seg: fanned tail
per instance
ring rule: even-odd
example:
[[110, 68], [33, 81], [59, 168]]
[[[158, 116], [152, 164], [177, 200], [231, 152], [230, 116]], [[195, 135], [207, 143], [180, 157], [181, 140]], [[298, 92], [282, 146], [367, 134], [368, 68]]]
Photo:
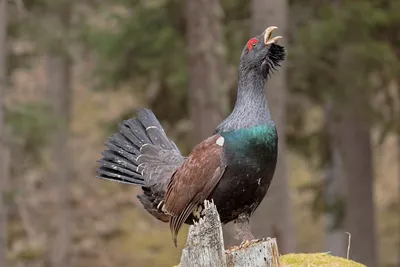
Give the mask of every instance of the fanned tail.
[[175, 143], [168, 138], [159, 122], [151, 110], [147, 109], [139, 109], [137, 112], [137, 117], [123, 121], [119, 126], [119, 131], [111, 136], [106, 144], [107, 149], [102, 154], [103, 157], [99, 160], [100, 166], [97, 170], [97, 177], [103, 179], [124, 183], [139, 185], [143, 187], [144, 193], [138, 197], [146, 209], [153, 215], [157, 217], [159, 211], [154, 209], [162, 200], [165, 194], [166, 187], [173, 173], [182, 163], [184, 159]]

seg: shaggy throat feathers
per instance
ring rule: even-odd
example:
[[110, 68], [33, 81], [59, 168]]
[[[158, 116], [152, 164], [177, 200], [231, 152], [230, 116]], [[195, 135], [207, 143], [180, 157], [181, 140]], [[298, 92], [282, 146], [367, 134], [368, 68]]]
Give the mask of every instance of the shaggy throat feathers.
[[280, 36], [272, 37], [272, 32], [278, 28], [272, 25], [266, 29], [261, 35], [251, 38], [244, 47], [240, 59], [240, 63], [238, 73], [238, 84], [237, 99], [232, 113], [217, 127], [216, 132], [220, 133], [235, 130], [242, 128], [250, 128], [259, 125], [273, 123], [268, 106], [264, 90], [264, 84], [273, 71], [277, 69], [285, 58], [285, 49], [276, 43], [283, 37]]

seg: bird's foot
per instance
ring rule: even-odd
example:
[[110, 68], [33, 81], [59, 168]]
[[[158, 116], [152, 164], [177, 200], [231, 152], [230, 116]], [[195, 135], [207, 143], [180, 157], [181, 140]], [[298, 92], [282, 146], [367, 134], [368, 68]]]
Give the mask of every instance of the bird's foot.
[[241, 241], [240, 247], [246, 247], [250, 245], [255, 239], [253, 235], [248, 228], [247, 231], [242, 232], [241, 238], [242, 242]]
[[242, 248], [248, 247], [251, 243], [251, 241], [249, 240], [243, 240], [240, 245], [241, 249]]
[[249, 220], [248, 215], [240, 215], [236, 221], [234, 222], [236, 230], [236, 239], [242, 241], [242, 242], [239, 247], [245, 247], [249, 245], [254, 239], [254, 237], [250, 230]]

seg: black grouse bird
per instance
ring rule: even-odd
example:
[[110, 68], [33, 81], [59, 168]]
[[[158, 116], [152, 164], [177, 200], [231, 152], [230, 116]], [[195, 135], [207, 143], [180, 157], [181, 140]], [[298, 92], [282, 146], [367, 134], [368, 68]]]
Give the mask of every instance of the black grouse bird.
[[275, 124], [271, 117], [264, 91], [264, 84], [273, 70], [277, 68], [285, 57], [285, 49], [276, 43], [282, 36], [271, 38], [272, 31], [278, 28], [271, 25], [260, 35], [250, 39], [242, 51], [238, 74], [238, 91], [236, 104], [232, 112], [216, 129], [214, 134], [197, 145], [187, 157], [182, 156], [177, 146], [166, 135], [155, 115], [149, 109], [138, 109], [137, 117], [121, 122], [119, 131], [110, 137], [106, 145], [109, 148], [102, 153], [103, 157], [99, 162], [100, 166], [97, 171], [97, 177], [130, 184], [140, 185], [144, 191], [138, 198], [148, 212], [163, 222], [169, 222], [175, 246], [178, 232], [184, 223], [191, 224], [199, 218], [204, 200], [212, 199], [217, 207], [222, 223], [227, 223], [234, 220], [236, 225], [239, 239], [246, 241], [254, 238], [249, 229], [249, 218], [264, 198], [271, 183], [275, 171], [278, 149], [278, 139]]

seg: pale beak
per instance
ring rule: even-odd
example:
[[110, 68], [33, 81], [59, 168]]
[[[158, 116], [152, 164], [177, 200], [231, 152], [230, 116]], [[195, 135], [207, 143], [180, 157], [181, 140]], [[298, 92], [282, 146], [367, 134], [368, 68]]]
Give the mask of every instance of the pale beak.
[[284, 38], [281, 36], [277, 36], [271, 39], [272, 32], [277, 29], [279, 29], [275, 26], [270, 26], [265, 30], [264, 39], [264, 43], [267, 45], [274, 43], [274, 44], [278, 42], [281, 38]]

